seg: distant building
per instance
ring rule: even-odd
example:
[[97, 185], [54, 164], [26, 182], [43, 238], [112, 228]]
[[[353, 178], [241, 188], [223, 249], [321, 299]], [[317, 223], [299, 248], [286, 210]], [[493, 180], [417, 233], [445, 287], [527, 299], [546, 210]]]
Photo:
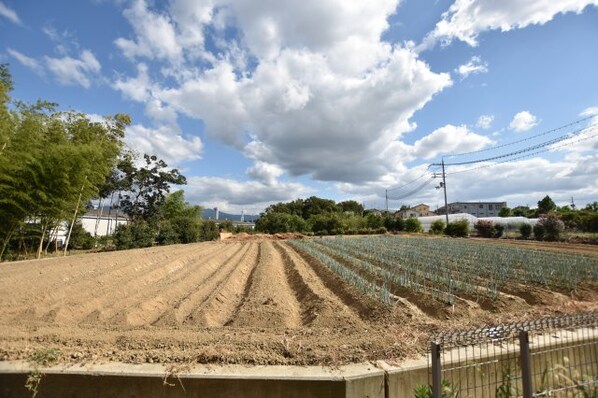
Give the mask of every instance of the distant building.
[[[456, 202], [448, 204], [448, 213], [451, 214], [466, 213], [478, 217], [497, 217], [501, 209], [507, 206], [507, 202]], [[446, 213], [444, 207], [436, 209], [436, 214], [441, 215]]]
[[406, 219], [412, 217], [433, 216], [437, 214], [430, 211], [430, 207], [427, 205], [422, 203], [404, 210], [399, 211], [395, 213], [395, 217]]
[[89, 232], [93, 236], [103, 236], [112, 235], [115, 231], [117, 225], [128, 223], [128, 216], [120, 211], [113, 209], [91, 209], [80, 217], [80, 221], [85, 231]]

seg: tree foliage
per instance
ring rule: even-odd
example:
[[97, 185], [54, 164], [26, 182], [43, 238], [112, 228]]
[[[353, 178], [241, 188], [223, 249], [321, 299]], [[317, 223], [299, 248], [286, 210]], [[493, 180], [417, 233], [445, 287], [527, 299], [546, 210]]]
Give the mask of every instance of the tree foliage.
[[36, 223], [40, 225], [39, 248], [49, 230], [59, 223], [70, 219], [92, 197], [97, 195], [101, 186], [113, 168], [120, 153], [126, 126], [131, 122], [127, 115], [117, 115], [105, 118], [102, 122], [93, 122], [84, 114], [73, 112], [56, 112], [56, 104], [40, 101], [32, 105], [18, 102], [11, 107], [10, 91], [13, 85], [7, 65], [0, 65], [0, 258], [12, 237], [24, 228], [26, 223]]

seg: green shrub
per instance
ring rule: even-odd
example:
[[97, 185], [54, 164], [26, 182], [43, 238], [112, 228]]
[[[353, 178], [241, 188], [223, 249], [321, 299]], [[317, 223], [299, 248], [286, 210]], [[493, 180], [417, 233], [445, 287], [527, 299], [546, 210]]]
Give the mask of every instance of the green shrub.
[[81, 223], [77, 222], [73, 226], [70, 237], [69, 244], [69, 248], [73, 249], [77, 249], [88, 250], [94, 248], [95, 242], [93, 236], [82, 227]]
[[536, 227], [539, 226], [538, 228], [544, 230], [541, 232], [542, 238], [536, 238], [543, 239], [549, 241], [554, 241], [559, 240], [560, 234], [564, 231], [565, 227], [563, 222], [556, 213], [551, 213], [541, 216], [538, 222], [534, 228], [534, 233], [536, 236]]
[[533, 226], [533, 230], [534, 236], [536, 240], [543, 240], [545, 233], [545, 229], [543, 225], [538, 222]]
[[445, 234], [454, 237], [467, 237], [469, 233], [469, 223], [467, 219], [463, 219], [452, 222], [449, 223], [445, 229]]
[[206, 221], [201, 224], [200, 229], [200, 241], [209, 241], [216, 240], [219, 236], [219, 231], [217, 226], [214, 221]]
[[530, 224], [524, 223], [519, 226], [519, 231], [523, 239], [528, 239], [531, 235], [532, 231], [532, 227]]
[[495, 225], [492, 221], [486, 220], [478, 220], [474, 225], [474, 229], [476, 229], [479, 236], [487, 238], [489, 238], [493, 237], [496, 231], [495, 229]]
[[419, 219], [415, 217], [409, 217], [405, 222], [405, 231], [410, 232], [421, 232], [423, 231], [421, 223]]
[[495, 231], [493, 235], [494, 238], [499, 238], [503, 235], [505, 227], [504, 225], [500, 224], [495, 224], [494, 229], [495, 227]]
[[133, 235], [131, 230], [131, 226], [128, 224], [118, 224], [115, 230], [114, 237], [114, 244], [117, 250], [123, 250], [130, 249], [134, 247], [133, 242]]
[[443, 233], [445, 227], [445, 223], [441, 220], [435, 220], [431, 225], [430, 229], [430, 233], [435, 235], [439, 235]]

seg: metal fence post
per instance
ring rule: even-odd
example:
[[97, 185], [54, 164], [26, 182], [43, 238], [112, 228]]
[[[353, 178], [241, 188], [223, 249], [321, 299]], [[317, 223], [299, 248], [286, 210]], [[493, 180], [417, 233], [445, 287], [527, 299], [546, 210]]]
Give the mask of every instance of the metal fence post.
[[432, 384], [433, 398], [441, 398], [442, 391], [441, 382], [441, 368], [440, 355], [441, 349], [439, 344], [435, 342], [431, 342], [431, 351], [432, 373]]
[[520, 365], [522, 374], [523, 396], [525, 398], [532, 398], [533, 396], [532, 374], [531, 369], [531, 358], [529, 344], [529, 332], [522, 329], [519, 333], [520, 355]]

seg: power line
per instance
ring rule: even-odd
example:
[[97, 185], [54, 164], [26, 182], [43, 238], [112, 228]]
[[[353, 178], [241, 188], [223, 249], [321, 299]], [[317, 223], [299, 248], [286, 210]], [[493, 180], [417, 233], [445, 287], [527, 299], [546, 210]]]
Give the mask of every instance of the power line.
[[536, 138], [550, 134], [584, 122], [595, 117], [595, 115], [589, 116], [556, 128], [531, 136], [515, 141], [488, 148], [472, 151], [455, 154], [449, 154], [443, 157], [447, 158], [462, 156], [485, 152], [494, 150], [524, 142], [532, 140]]
[[406, 198], [415, 194], [419, 192], [429, 185], [430, 183], [434, 181], [434, 177], [430, 177], [430, 178], [420, 185], [418, 186], [414, 189], [413, 190], [398, 196], [388, 196], [389, 201], [390, 200], [400, 200]]
[[425, 172], [421, 175], [413, 180], [402, 185], [394, 188], [387, 189], [388, 193], [389, 192], [401, 189], [408, 186], [417, 181], [421, 179], [427, 175], [429, 175], [429, 170], [432, 165], [428, 165], [428, 166]]
[[590, 131], [598, 125], [596, 124], [591, 125], [591, 126], [576, 130], [572, 132], [541, 143], [537, 144], [515, 151], [509, 153], [481, 159], [461, 162], [445, 163], [446, 166], [454, 166], [472, 164], [486, 162], [504, 158], [506, 158], [528, 152], [561, 142], [576, 136], [584, 132]]
[[476, 170], [493, 167], [502, 164], [531, 157], [536, 155], [542, 153], [572, 145], [592, 138], [598, 137], [598, 133], [593, 135], [592, 135], [568, 142], [548, 148], [544, 148], [539, 150], [516, 157], [498, 162], [491, 163], [484, 165], [456, 171], [455, 172], [445, 173], [448, 175], [453, 175], [471, 171]]

